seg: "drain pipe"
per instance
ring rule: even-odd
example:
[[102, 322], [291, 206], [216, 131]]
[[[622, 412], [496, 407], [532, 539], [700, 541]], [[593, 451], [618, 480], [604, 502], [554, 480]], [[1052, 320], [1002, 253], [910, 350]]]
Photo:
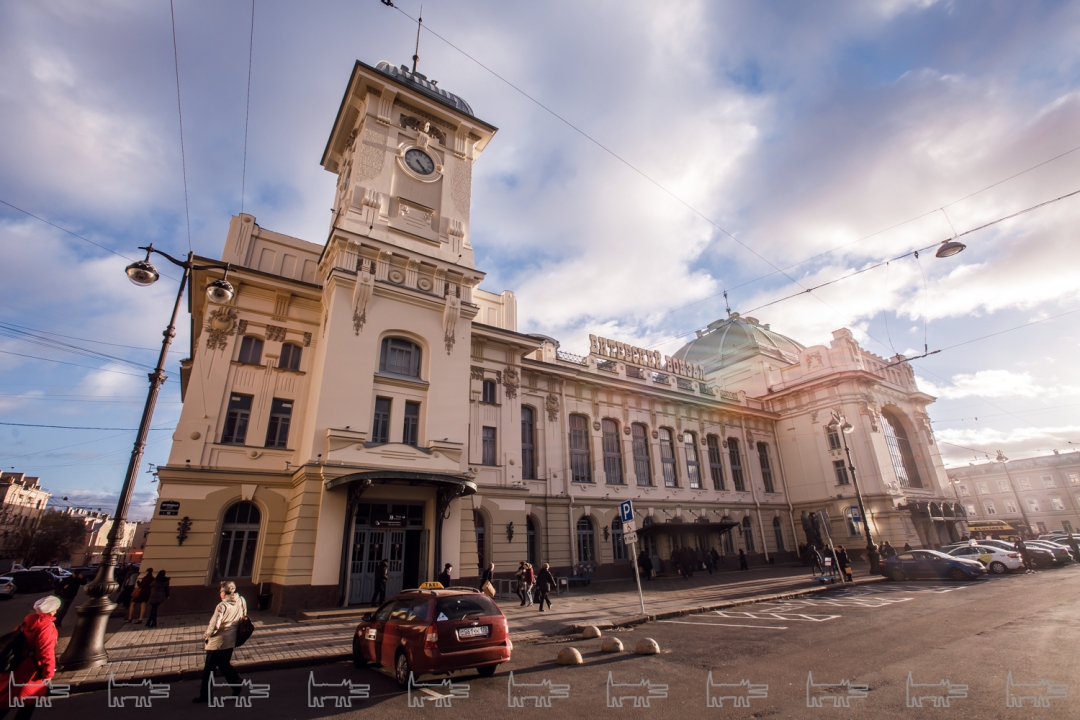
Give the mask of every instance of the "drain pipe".
[[746, 432], [745, 419], [740, 416], [740, 424], [742, 431], [742, 440], [746, 442], [747, 446], [747, 451], [745, 455], [747, 462], [746, 466], [747, 474], [750, 478], [750, 486], [753, 500], [755, 505], [757, 518], [759, 523], [759, 530], [761, 534], [761, 542], [764, 555], [767, 562], [770, 561], [765, 534], [764, 527], [761, 517], [761, 507], [756, 492], [756, 486], [750, 464], [751, 450], [751, 442], [746, 439], [747, 434]]
[[786, 474], [783, 464], [779, 436], [774, 423], [773, 429], [778, 467], [780, 472], [781, 480], [784, 490], [785, 498], [789, 511], [789, 519], [793, 534], [793, 550], [797, 551], [798, 545], [798, 533], [793, 518], [793, 506], [790, 499], [790, 495], [786, 481]]

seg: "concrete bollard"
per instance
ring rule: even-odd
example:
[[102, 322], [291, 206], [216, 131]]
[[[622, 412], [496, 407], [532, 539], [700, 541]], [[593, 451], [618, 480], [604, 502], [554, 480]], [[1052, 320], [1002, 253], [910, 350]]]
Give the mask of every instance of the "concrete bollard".
[[577, 649], [570, 647], [565, 647], [560, 650], [556, 660], [558, 665], [580, 665], [584, 663], [581, 655]]
[[601, 647], [601, 651], [605, 653], [615, 653], [622, 652], [624, 649], [622, 642], [618, 638], [612, 637], [605, 637], [602, 642]]
[[583, 632], [583, 637], [586, 639], [599, 638], [602, 634], [599, 628], [595, 626], [587, 626]]
[[658, 643], [654, 640], [650, 638], [644, 638], [638, 642], [635, 649], [635, 653], [641, 655], [645, 655], [660, 654], [660, 649]]

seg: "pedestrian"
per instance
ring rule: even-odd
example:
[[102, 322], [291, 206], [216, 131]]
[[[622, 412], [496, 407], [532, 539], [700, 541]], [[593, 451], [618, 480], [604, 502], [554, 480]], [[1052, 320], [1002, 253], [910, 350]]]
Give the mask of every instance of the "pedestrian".
[[150, 613], [146, 623], [146, 628], [157, 627], [158, 613], [159, 606], [169, 598], [170, 592], [169, 588], [170, 582], [170, 578], [166, 574], [166, 570], [160, 570], [152, 583], [149, 591], [148, 602], [150, 606]]
[[905, 542], [903, 550], [905, 551], [903, 552], [910, 552], [912, 551], [912, 547], [909, 542]]
[[639, 554], [637, 559], [639, 572], [639, 575], [647, 581], [651, 581], [653, 568], [651, 559], [646, 551], [642, 549]]
[[[24, 704], [15, 715], [15, 720], [25, 720], [33, 714], [38, 699], [46, 697], [49, 692], [49, 680], [54, 676], [56, 668], [55, 648], [58, 637], [54, 616], [63, 603], [62, 599], [51, 594], [38, 599], [33, 606], [34, 612], [27, 615], [17, 629], [24, 634], [28, 656], [9, 674], [0, 677], [0, 695], [7, 699], [0, 716], [6, 715], [8, 709], [15, 704], [11, 701], [17, 698], [22, 700]], [[17, 690], [9, 686], [12, 681], [18, 686]]]
[[823, 575], [825, 574], [825, 570], [822, 556], [818, 548], [811, 546], [809, 548], [810, 558], [812, 566], [812, 575], [815, 571]]
[[389, 563], [387, 559], [383, 559], [376, 565], [374, 581], [375, 585], [370, 605], [374, 607], [379, 607], [385, 602], [388, 579], [388, 569]]
[[1076, 561], [1080, 563], [1080, 543], [1070, 531], [1066, 541], [1066, 542], [1072, 549], [1073, 556]]
[[453, 568], [452, 564], [446, 563], [442, 572], [438, 576], [438, 581], [445, 588], [450, 587], [452, 582], [452, 576], [451, 572]]
[[896, 556], [896, 551], [887, 540], [882, 543], [882, 549], [880, 553], [881, 557], [887, 559]]
[[847, 551], [843, 546], [837, 546], [836, 556], [837, 560], [837, 566], [843, 575], [845, 580], [852, 581], [852, 574], [850, 569], [849, 558]]
[[537, 574], [531, 563], [525, 563], [525, 577], [526, 587], [525, 591], [526, 599], [526, 606], [531, 606], [534, 602], [534, 588]]
[[130, 608], [131, 598], [139, 578], [139, 568], [133, 565], [129, 565], [121, 575], [121, 591], [116, 601], [126, 609]]
[[82, 571], [76, 570], [73, 574], [65, 578], [59, 585], [57, 594], [63, 603], [55, 615], [56, 619], [55, 624], [57, 628], [61, 627], [63, 619], [73, 603], [81, 587], [85, 581], [82, 576]]
[[739, 556], [740, 570], [748, 570], [748, 563], [746, 555], [743, 549], [739, 548]]
[[146, 610], [146, 606], [149, 596], [150, 587], [154, 580], [154, 572], [152, 568], [148, 568], [145, 575], [139, 579], [131, 596], [131, 603], [129, 607], [125, 623], [131, 623], [137, 606], [139, 610], [139, 617], [134, 624], [141, 624], [145, 615]]
[[495, 564], [494, 563], [490, 563], [484, 570], [481, 577], [479, 589], [483, 592], [485, 585], [489, 583], [493, 584]]
[[515, 573], [516, 587], [516, 591], [520, 601], [520, 606], [522, 607], [526, 606], [526, 592], [525, 573], [526, 563], [525, 561], [521, 561], [517, 570]]
[[720, 565], [721, 557], [715, 547], [710, 549], [710, 554], [712, 562], [714, 568], [718, 571], [720, 570]]
[[246, 602], [237, 592], [235, 582], [225, 581], [220, 584], [219, 591], [220, 601], [216, 607], [206, 629], [204, 636], [206, 654], [199, 693], [191, 702], [196, 703], [208, 703], [210, 697], [209, 688], [216, 670], [223, 675], [227, 683], [232, 686], [232, 694], [237, 697], [242, 693], [241, 678], [231, 664], [231, 658], [236, 644], [237, 626], [241, 619], [247, 616]]
[[544, 563], [536, 579], [536, 589], [535, 598], [540, 612], [544, 612], [544, 604], [547, 603], [548, 609], [551, 609], [551, 604], [549, 596], [549, 592], [557, 586], [557, 582], [550, 571], [550, 567], [548, 563]]
[[1025, 573], [1036, 573], [1035, 564], [1030, 552], [1022, 538], [1017, 538], [1014, 545], [1014, 549], [1021, 555], [1022, 561], [1025, 567]]

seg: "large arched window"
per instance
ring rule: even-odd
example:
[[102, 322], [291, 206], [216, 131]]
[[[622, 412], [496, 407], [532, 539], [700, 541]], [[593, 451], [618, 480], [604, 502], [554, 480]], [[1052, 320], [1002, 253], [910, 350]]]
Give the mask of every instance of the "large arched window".
[[659, 428], [659, 439], [661, 452], [661, 456], [665, 487], [677, 487], [678, 483], [674, 445], [672, 431], [667, 428]]
[[757, 447], [764, 488], [765, 493], [771, 493], [775, 492], [771, 466], [768, 450], [768, 445], [763, 442], [758, 442]]
[[653, 485], [649, 447], [648, 430], [643, 424], [633, 423], [632, 430], [634, 469], [638, 486], [649, 486]]
[[895, 474], [901, 486], [921, 488], [923, 484], [914, 458], [907, 432], [897, 416], [887, 409], [882, 412], [882, 424]]
[[576, 527], [577, 545], [577, 558], [579, 562], [594, 562], [596, 558], [594, 532], [592, 523], [587, 516], [583, 516], [577, 523]]
[[540, 567], [539, 539], [538, 524], [530, 514], [526, 519], [526, 540], [527, 562], [535, 567]]
[[748, 516], [743, 518], [742, 525], [742, 529], [744, 544], [746, 551], [750, 553], [756, 552], [756, 548], [753, 533], [752, 523]]
[[623, 473], [623, 466], [621, 450], [621, 440], [619, 436], [619, 426], [615, 421], [605, 418], [602, 422], [602, 443], [606, 484], [624, 484]]
[[684, 435], [684, 447], [688, 471], [688, 484], [691, 489], [701, 489], [701, 479], [699, 453], [697, 446], [697, 436], [692, 432], [686, 432]]
[[535, 426], [535, 410], [530, 406], [523, 405], [521, 409], [521, 429], [522, 451], [521, 461], [522, 479], [536, 479]]
[[624, 540], [624, 533], [623, 524], [620, 518], [615, 518], [611, 524], [612, 547], [613, 553], [613, 560], [620, 561], [627, 559], [627, 549]]
[[217, 559], [215, 565], [214, 577], [218, 579], [229, 578], [250, 578], [253, 570], [260, 526], [261, 516], [259, 509], [252, 502], [238, 502], [228, 508], [223, 519], [219, 540]]
[[776, 548], [779, 552], [785, 550], [784, 538], [782, 530], [782, 524], [779, 518], [777, 516], [773, 521], [773, 527], [776, 544]]
[[728, 445], [729, 457], [734, 488], [738, 492], [746, 492], [738, 440], [734, 438], [728, 437]]
[[486, 523], [482, 512], [478, 510], [473, 510], [474, 528], [474, 533], [477, 549], [477, 559], [478, 567], [481, 572], [486, 568], [486, 555], [485, 551], [486, 547]]
[[382, 342], [380, 361], [380, 372], [419, 378], [420, 374], [421, 348], [414, 343], [406, 339], [397, 337], [387, 337]]
[[592, 482], [591, 469], [591, 460], [589, 444], [588, 418], [582, 415], [572, 414], [569, 418], [569, 441], [572, 478], [572, 482]]
[[719, 438], [715, 435], [707, 435], [707, 442], [710, 472], [714, 490], [721, 491], [725, 490], [721, 451]]

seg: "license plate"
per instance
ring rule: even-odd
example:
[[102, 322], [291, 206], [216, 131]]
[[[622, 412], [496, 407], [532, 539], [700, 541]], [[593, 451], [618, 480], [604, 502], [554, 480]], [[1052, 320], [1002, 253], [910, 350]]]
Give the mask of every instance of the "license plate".
[[481, 637], [488, 637], [490, 634], [490, 626], [480, 626], [476, 627], [459, 628], [457, 632], [459, 639]]

